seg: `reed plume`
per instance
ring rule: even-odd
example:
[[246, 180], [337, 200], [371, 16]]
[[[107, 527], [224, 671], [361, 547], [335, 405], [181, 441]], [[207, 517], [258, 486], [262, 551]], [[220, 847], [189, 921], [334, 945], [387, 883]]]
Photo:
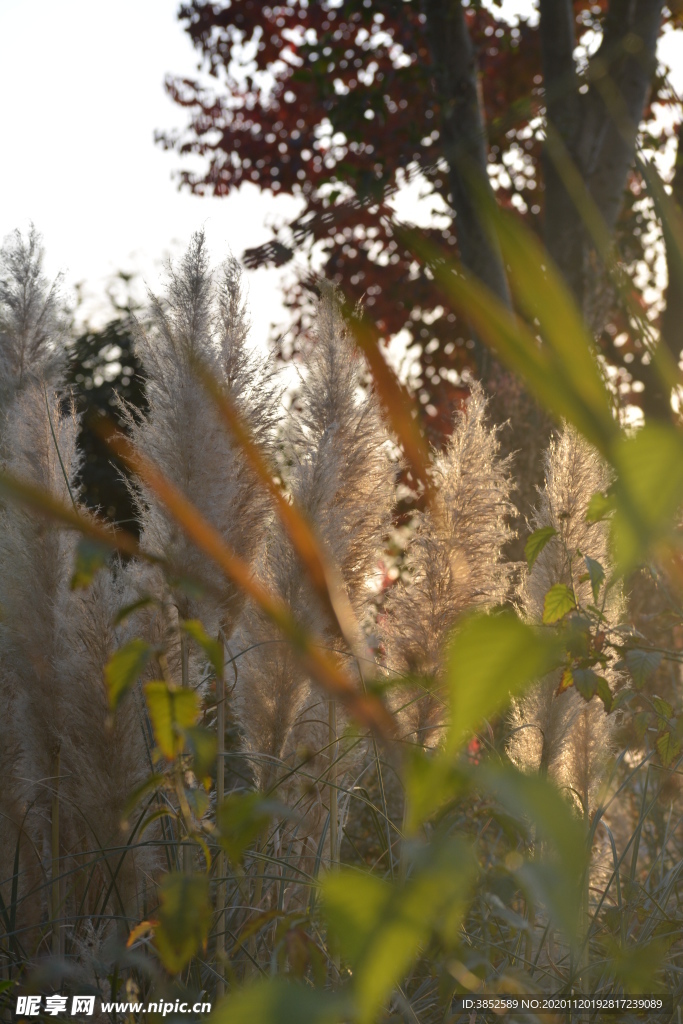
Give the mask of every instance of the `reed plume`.
[[[3, 666], [3, 708], [7, 708], [20, 743], [13, 781], [23, 806], [33, 806], [26, 823], [54, 881], [63, 849], [57, 850], [57, 831], [68, 832], [69, 810], [59, 806], [58, 794], [61, 774], [67, 771], [61, 757], [71, 696], [58, 669], [62, 646], [57, 610], [72, 572], [75, 537], [53, 527], [30, 510], [12, 503], [2, 509], [0, 520], [0, 600], [4, 615], [0, 627], [0, 656]], [[25, 385], [12, 402], [3, 427], [7, 470], [68, 504], [75, 494], [75, 482], [80, 460], [76, 445], [78, 423], [72, 408], [64, 413], [58, 391], [35, 380]]]
[[[129, 410], [128, 423], [133, 443], [159, 467], [168, 479], [189, 495], [203, 516], [216, 527], [232, 549], [249, 563], [255, 556], [267, 518], [268, 504], [238, 447], [212, 407], [193, 363], [198, 360], [221, 383], [248, 425], [257, 444], [269, 448], [278, 398], [272, 375], [249, 351], [246, 344], [249, 327], [242, 290], [239, 264], [231, 258], [214, 275], [209, 267], [204, 234], [197, 232], [178, 268], [169, 267], [166, 299], [152, 298], [151, 327], [137, 326], [137, 346], [146, 374], [147, 413], [138, 419]], [[242, 602], [240, 591], [222, 577], [220, 571], [187, 539], [182, 529], [142, 484], [136, 490], [144, 547], [167, 560], [173, 600], [182, 619], [201, 613], [208, 628], [230, 635]], [[181, 580], [191, 579], [223, 597], [197, 603]]]
[[[137, 688], [122, 701], [112, 719], [105, 684], [104, 670], [113, 652], [135, 636], [139, 624], [133, 615], [120, 625], [115, 625], [118, 611], [133, 600], [135, 567], [116, 564], [100, 571], [87, 589], [65, 590], [59, 603], [57, 623], [61, 642], [58, 665], [61, 686], [68, 699], [63, 756], [71, 771], [63, 789], [65, 799], [74, 810], [70, 845], [73, 856], [84, 866], [83, 875], [89, 882], [77, 895], [84, 912], [95, 915], [107, 912], [136, 920], [140, 911], [136, 899], [143, 874], [150, 874], [157, 865], [153, 850], [148, 846], [139, 847], [130, 839], [133, 823], [123, 821], [127, 800], [150, 773], [151, 761], [140, 694]], [[109, 892], [109, 899], [105, 905], [103, 894]]]
[[[291, 469], [287, 480], [292, 499], [308, 518], [358, 617], [363, 619], [372, 593], [369, 585], [378, 568], [378, 553], [390, 526], [395, 490], [395, 468], [376, 396], [367, 387], [365, 363], [353, 343], [333, 291], [324, 292], [318, 305], [313, 343], [308, 350], [300, 394], [301, 409], [289, 433]], [[329, 771], [345, 721], [334, 722], [336, 711], [312, 686], [289, 649], [258, 610], [247, 608], [234, 646], [240, 651], [236, 697], [246, 754], [252, 761], [258, 785], [268, 789], [283, 773], [288, 781], [278, 792], [299, 811], [298, 834], [316, 843], [327, 812], [325, 795], [318, 784]], [[298, 621], [324, 644], [342, 652], [343, 643], [319, 598], [314, 594], [306, 571], [279, 525], [272, 528], [259, 558], [257, 572], [262, 581], [289, 604]], [[337, 786], [347, 766], [334, 769]], [[338, 822], [333, 808], [332, 834]]]
[[[585, 608], [594, 603], [590, 580], [586, 578], [585, 555], [600, 563], [608, 579], [611, 571], [608, 522], [587, 522], [586, 515], [591, 496], [609, 487], [610, 473], [598, 453], [568, 424], [551, 443], [545, 457], [545, 481], [531, 524], [534, 530], [551, 526], [556, 532], [521, 581], [519, 599], [524, 616], [531, 622], [542, 623], [545, 595], [554, 584], [563, 584], [573, 589], [578, 605]], [[588, 704], [573, 688], [557, 694], [561, 673], [559, 669], [546, 678], [531, 692], [515, 703], [512, 718], [513, 731], [509, 749], [511, 757], [522, 768], [549, 774], [574, 793], [585, 812], [592, 806], [605, 762], [610, 753], [613, 722], [596, 696]], [[624, 611], [621, 591], [616, 586], [605, 592], [604, 585], [599, 599], [607, 629], [618, 624]], [[619, 677], [612, 664], [598, 670], [614, 688]]]
[[49, 286], [43, 271], [44, 252], [39, 235], [32, 225], [25, 239], [18, 230], [5, 239], [0, 250], [0, 410], [6, 412], [12, 398], [27, 381], [37, 377], [48, 379], [54, 376], [62, 357], [61, 346], [66, 333], [67, 319], [59, 294], [58, 281]]
[[460, 414], [445, 452], [435, 457], [433, 468], [434, 498], [432, 509], [416, 515], [415, 530], [408, 552], [409, 583], [396, 585], [390, 594], [382, 622], [382, 636], [388, 668], [404, 675], [419, 676], [423, 687], [402, 691], [399, 718], [405, 734], [420, 744], [431, 745], [437, 741], [445, 719], [439, 683], [448, 638], [460, 614], [471, 609], [486, 610], [504, 602], [509, 593], [511, 566], [503, 560], [503, 548], [512, 535], [508, 522], [514, 511], [509, 499], [510, 490], [509, 459], [500, 460], [498, 430], [488, 426], [486, 418], [487, 401], [479, 384], [474, 384], [466, 411]]

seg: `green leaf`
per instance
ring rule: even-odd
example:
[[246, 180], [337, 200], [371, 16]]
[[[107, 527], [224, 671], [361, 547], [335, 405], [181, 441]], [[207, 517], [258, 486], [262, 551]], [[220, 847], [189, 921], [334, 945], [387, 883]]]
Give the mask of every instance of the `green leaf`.
[[584, 560], [590, 581], [595, 604], [597, 605], [600, 590], [605, 580], [605, 572], [601, 564], [597, 560], [585, 555]]
[[86, 537], [80, 537], [76, 548], [74, 570], [70, 583], [71, 590], [87, 588], [92, 582], [97, 571], [106, 565], [111, 554], [111, 548]]
[[244, 853], [264, 831], [273, 817], [286, 818], [292, 814], [285, 806], [272, 799], [264, 799], [257, 791], [247, 793], [235, 793], [228, 795], [217, 809], [216, 820], [219, 836], [219, 842], [233, 863], [238, 863]]
[[[549, 266], [548, 258], [532, 235], [513, 218], [503, 216], [492, 203], [487, 215], [504, 248], [515, 291], [536, 323], [528, 326], [517, 313], [510, 310], [485, 286], [461, 266], [457, 266], [417, 230], [394, 226], [397, 240], [429, 266], [437, 284], [456, 308], [462, 311], [480, 337], [515, 371], [520, 373], [542, 403], [558, 417], [565, 417], [604, 454], [608, 453], [618, 433], [618, 427], [612, 415], [608, 395], [601, 379], [593, 344], [558, 272]], [[539, 345], [537, 324], [541, 324], [544, 345]]]
[[146, 595], [135, 601], [120, 608], [113, 620], [113, 625], [118, 625], [125, 621], [130, 615], [143, 608], [151, 605], [158, 604], [158, 599], [150, 595]]
[[161, 681], [153, 681], [145, 685], [144, 690], [148, 709], [156, 742], [163, 755], [170, 760], [182, 752], [186, 742], [186, 730], [195, 724], [199, 714], [199, 701], [196, 693], [190, 689], [177, 687]]
[[206, 633], [202, 624], [199, 620], [185, 620], [182, 624], [183, 630], [191, 636], [199, 646], [203, 649], [211, 664], [217, 677], [222, 677], [224, 664], [224, 653], [223, 644], [217, 640], [210, 637]]
[[680, 752], [681, 748], [679, 740], [671, 731], [667, 730], [660, 733], [656, 740], [656, 746], [663, 765], [668, 767]]
[[663, 699], [655, 696], [652, 701], [656, 711], [659, 716], [667, 721], [673, 716], [673, 709], [671, 704]]
[[568, 613], [576, 608], [576, 604], [572, 590], [564, 584], [559, 583], [552, 586], [546, 594], [544, 599], [543, 624], [551, 624], [556, 622], [563, 618]]
[[533, 883], [537, 895], [549, 910], [553, 918], [569, 938], [576, 938], [579, 925], [579, 909], [581, 905], [581, 883], [587, 863], [586, 833], [582, 822], [576, 818], [564, 797], [548, 780], [538, 776], [526, 775], [506, 765], [499, 766], [489, 763], [478, 768], [472, 775], [477, 788], [494, 796], [506, 813], [516, 817], [526, 831], [532, 823], [536, 842], [542, 843], [543, 859], [532, 870], [528, 865], [524, 870], [527, 883]]
[[192, 757], [192, 769], [196, 777], [202, 781], [209, 778], [216, 763], [217, 749], [217, 738], [214, 732], [194, 726], [185, 729], [185, 738]]
[[436, 756], [427, 754], [420, 750], [412, 750], [408, 757], [404, 772], [405, 806], [404, 832], [408, 836], [414, 835], [422, 824], [429, 819], [444, 805], [456, 798], [461, 791], [461, 779], [450, 758], [440, 754]]
[[683, 437], [673, 427], [649, 422], [632, 436], [621, 438], [614, 450], [614, 462], [618, 472], [615, 488], [617, 507], [613, 523], [615, 544], [619, 567], [622, 572], [634, 567], [657, 541], [668, 539], [677, 524], [678, 512], [683, 501]]
[[615, 711], [631, 703], [631, 702], [635, 696], [635, 692], [627, 688], [623, 688], [613, 697], [612, 704], [612, 710]]
[[572, 669], [568, 668], [564, 670], [560, 684], [556, 692], [560, 694], [572, 686], [583, 697], [585, 701], [589, 701], [597, 694], [602, 701], [608, 714], [612, 709], [613, 697], [609, 685], [605, 679], [589, 668], [576, 668]]
[[161, 904], [158, 916], [159, 922], [155, 930], [154, 942], [164, 965], [171, 973], [179, 973], [200, 949], [205, 949], [212, 920], [212, 909], [209, 892], [209, 880], [207, 875], [195, 875], [174, 873], [167, 876], [162, 883], [160, 892]]
[[465, 906], [465, 900], [476, 873], [476, 864], [470, 848], [454, 840], [432, 842], [415, 864], [408, 880], [403, 886], [392, 884], [370, 874], [346, 869], [329, 874], [323, 883], [323, 908], [332, 945], [337, 948], [351, 968], [357, 1020], [360, 1024], [369, 1024], [407, 971], [419, 950], [434, 930], [440, 931], [448, 944], [456, 941]]
[[530, 535], [525, 545], [524, 553], [527, 561], [528, 569], [531, 570], [534, 563], [551, 538], [557, 535], [555, 528], [551, 526], [546, 526], [538, 529]]
[[115, 710], [123, 697], [137, 681], [143, 672], [154, 652], [153, 647], [141, 639], [133, 639], [111, 656], [104, 670], [105, 682], [109, 698], [110, 707]]
[[662, 653], [635, 648], [627, 651], [625, 655], [626, 664], [630, 674], [637, 688], [642, 688], [650, 677], [657, 671], [662, 659]]
[[350, 1011], [346, 994], [288, 982], [283, 978], [275, 978], [238, 988], [218, 1004], [211, 1014], [212, 1024], [338, 1024], [349, 1019]]
[[614, 702], [614, 697], [607, 681], [604, 677], [598, 676], [597, 695], [602, 700], [605, 710], [608, 714], [612, 711]]
[[591, 669], [581, 669], [577, 668], [572, 670], [572, 678], [575, 689], [587, 702], [596, 694], [598, 687], [598, 675]]
[[552, 631], [535, 629], [520, 621], [511, 611], [496, 615], [475, 615], [464, 620], [449, 646], [446, 680], [448, 688], [450, 725], [444, 747], [437, 755], [427, 758], [418, 754], [408, 761], [405, 780], [407, 805], [405, 828], [411, 834], [458, 792], [458, 776], [454, 770], [455, 758], [483, 720], [499, 712], [508, 700], [556, 667], [561, 651], [561, 640]]
[[589, 411], [599, 433], [598, 446], [604, 449], [616, 431], [610, 412], [608, 395], [600, 372], [593, 339], [587, 329], [581, 313], [561, 273], [553, 263], [538, 236], [517, 217], [489, 200], [486, 212], [498, 238], [507, 267], [510, 284], [518, 304], [525, 312], [529, 321], [537, 323], [544, 345], [551, 351], [553, 371], [561, 377], [565, 391], [574, 393], [577, 406]]
[[600, 492], [596, 492], [591, 498], [588, 505], [586, 513], [586, 520], [593, 523], [602, 521], [611, 514], [614, 510], [615, 505], [613, 496], [604, 494]]
[[547, 631], [536, 630], [521, 621], [510, 611], [499, 614], [472, 616], [458, 629], [449, 647], [446, 677], [449, 694], [451, 725], [446, 742], [446, 750], [451, 755], [470, 739], [476, 728], [483, 720], [497, 713], [510, 698], [547, 673], [555, 665], [559, 652], [558, 639]]

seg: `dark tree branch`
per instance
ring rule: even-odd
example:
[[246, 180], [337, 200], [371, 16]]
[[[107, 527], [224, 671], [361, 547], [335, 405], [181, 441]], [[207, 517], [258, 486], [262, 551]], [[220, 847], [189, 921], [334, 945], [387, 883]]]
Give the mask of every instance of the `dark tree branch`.
[[487, 190], [494, 199], [487, 171], [487, 148], [483, 108], [479, 86], [477, 61], [468, 30], [464, 9], [460, 0], [424, 0], [428, 36], [432, 54], [435, 83], [442, 111], [442, 138], [443, 152], [449, 167], [450, 190], [460, 255], [465, 266], [482, 281], [506, 304], [510, 304], [509, 290], [501, 255], [484, 226], [472, 190], [471, 176], [476, 177], [479, 188]]

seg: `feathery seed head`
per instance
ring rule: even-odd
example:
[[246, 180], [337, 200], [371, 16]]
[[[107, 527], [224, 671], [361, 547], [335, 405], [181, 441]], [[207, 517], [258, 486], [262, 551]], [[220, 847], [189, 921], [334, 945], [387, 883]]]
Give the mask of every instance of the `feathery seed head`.
[[[139, 419], [129, 412], [127, 419], [133, 442], [191, 500], [237, 554], [248, 561], [253, 561], [269, 512], [268, 501], [227, 428], [222, 424], [191, 362], [199, 359], [225, 389], [250, 427], [254, 441], [267, 453], [270, 449], [278, 399], [272, 375], [246, 347], [248, 324], [243, 302], [238, 264], [231, 259], [217, 275], [210, 272], [203, 233], [196, 234], [179, 268], [170, 268], [166, 300], [153, 301], [151, 328], [138, 327], [138, 347], [146, 372], [148, 411]], [[213, 629], [220, 624], [229, 634], [241, 603], [241, 594], [225, 581], [218, 569], [197, 549], [151, 493], [141, 486], [137, 494], [144, 545], [168, 560], [175, 578], [188, 577], [224, 591], [224, 601], [216, 622], [206, 624]], [[196, 601], [174, 587], [175, 597], [182, 617], [197, 614]], [[200, 613], [207, 613], [206, 602], [200, 602]]]
[[446, 451], [435, 458], [433, 470], [435, 496], [433, 509], [417, 516], [415, 534], [408, 551], [408, 566], [412, 577], [407, 585], [398, 584], [389, 595], [383, 633], [389, 667], [434, 678], [441, 669], [447, 639], [458, 617], [469, 608], [488, 609], [503, 602], [508, 595], [511, 567], [503, 561], [503, 548], [511, 534], [507, 521], [514, 513], [509, 497], [511, 486], [508, 460], [499, 460], [497, 430], [488, 426], [486, 419], [486, 399], [479, 385], [475, 385], [466, 411], [460, 414]]
[[[519, 590], [520, 605], [527, 619], [538, 623], [542, 622], [545, 596], [552, 586], [559, 583], [573, 588], [580, 606], [586, 607], [594, 603], [590, 581], [586, 579], [585, 556], [599, 562], [608, 578], [611, 572], [608, 522], [587, 522], [586, 513], [592, 495], [610, 484], [609, 470], [597, 452], [568, 424], [550, 444], [545, 459], [545, 481], [531, 525], [536, 529], [551, 526], [558, 532], [547, 544], [521, 582]], [[611, 748], [614, 718], [607, 714], [597, 696], [587, 703], [575, 689], [557, 692], [561, 674], [558, 670], [539, 682], [530, 692], [514, 703], [511, 718], [511, 736], [508, 751], [512, 760], [524, 769], [549, 774], [574, 795], [578, 804], [586, 814], [592, 805]], [[606, 628], [614, 627], [620, 621], [623, 611], [623, 596], [619, 587], [613, 587], [600, 598]], [[599, 667], [599, 674], [606, 678], [612, 690], [619, 684], [619, 674], [612, 665]]]
[[[395, 465], [391, 460], [387, 435], [376, 396], [366, 388], [366, 366], [353, 343], [333, 292], [327, 289], [318, 304], [314, 342], [308, 350], [301, 392], [301, 409], [291, 431], [294, 466], [288, 483], [294, 502], [306, 514], [360, 619], [370, 596], [368, 581], [376, 570], [380, 546], [389, 529], [395, 496]], [[320, 701], [276, 630], [257, 612], [248, 608], [236, 640], [239, 649], [248, 652], [240, 658], [236, 701], [247, 749], [271, 766], [303, 745], [314, 749], [316, 738], [303, 725], [292, 740], [292, 729], [304, 708]], [[340, 643], [301, 563], [278, 524], [269, 535], [257, 564], [257, 576], [290, 606], [297, 620], [330, 647]], [[267, 769], [258, 769], [257, 775], [262, 783]]]
[[56, 283], [49, 286], [42, 269], [44, 255], [40, 237], [32, 225], [26, 239], [18, 230], [6, 238], [0, 250], [0, 402], [5, 410], [13, 395], [31, 378], [40, 377], [50, 380], [58, 370], [62, 357], [60, 345], [66, 330], [66, 317], [60, 302]]

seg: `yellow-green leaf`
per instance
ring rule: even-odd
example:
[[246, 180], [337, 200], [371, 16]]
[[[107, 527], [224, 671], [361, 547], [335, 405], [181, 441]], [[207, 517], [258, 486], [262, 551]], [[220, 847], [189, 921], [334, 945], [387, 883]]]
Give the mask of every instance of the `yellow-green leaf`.
[[557, 584], [552, 586], [546, 594], [544, 599], [543, 624], [552, 624], [560, 620], [567, 614], [576, 608], [576, 604], [572, 590], [564, 584]]
[[221, 677], [223, 672], [224, 656], [223, 644], [219, 641], [208, 636], [202, 624], [199, 620], [185, 620], [182, 624], [183, 630], [191, 636], [199, 646], [203, 649], [211, 664], [217, 677]]
[[199, 950], [205, 948], [212, 920], [212, 910], [209, 892], [209, 880], [207, 875], [174, 874], [167, 875], [161, 886], [161, 904], [158, 916], [159, 922], [155, 929], [154, 941], [164, 965], [171, 973], [179, 973]]
[[625, 657], [626, 664], [630, 674], [637, 688], [641, 688], [654, 673], [658, 668], [662, 659], [662, 653], [655, 651], [651, 651], [635, 648], [627, 651]]
[[109, 698], [110, 707], [115, 710], [125, 694], [138, 680], [148, 663], [154, 652], [152, 647], [141, 639], [134, 639], [118, 650], [111, 656], [104, 670], [105, 681]]
[[669, 537], [677, 524], [679, 510], [683, 501], [683, 436], [673, 428], [663, 424], [649, 423], [632, 436], [622, 438], [615, 449], [614, 460], [619, 475], [615, 486], [616, 510], [613, 522], [616, 552], [620, 570], [625, 571], [635, 566], [654, 544]]
[[519, 620], [513, 613], [505, 612], [501, 614], [472, 616], [457, 631], [449, 649], [446, 679], [449, 691], [451, 723], [446, 747], [451, 754], [459, 749], [471, 736], [484, 719], [498, 712], [511, 696], [520, 692], [555, 666], [559, 650], [557, 638], [548, 631], [536, 630]]
[[601, 564], [596, 560], [588, 556], [584, 556], [584, 560], [587, 570], [588, 577], [590, 581], [595, 604], [597, 605], [600, 590], [605, 580], [605, 571]]
[[589, 522], [598, 522], [603, 520], [614, 511], [614, 499], [612, 495], [603, 494], [602, 492], [596, 492], [591, 497], [586, 512], [586, 520]]
[[211, 1016], [212, 1024], [337, 1024], [349, 1020], [350, 1010], [346, 994], [297, 984], [280, 977], [261, 981], [237, 988], [215, 1008]]
[[75, 555], [75, 565], [70, 584], [72, 590], [88, 587], [93, 580], [97, 571], [106, 565], [111, 553], [110, 548], [88, 537], [81, 537], [78, 542]]
[[236, 793], [228, 795], [217, 809], [216, 818], [220, 844], [234, 863], [238, 862], [246, 849], [254, 843], [273, 817], [288, 817], [290, 813], [286, 807], [274, 800], [266, 799], [258, 792]]
[[667, 768], [680, 752], [680, 743], [676, 736], [669, 730], [660, 733], [656, 740], [656, 746], [663, 765]]
[[531, 534], [526, 542], [524, 552], [529, 570], [531, 570], [536, 560], [547, 544], [552, 537], [557, 535], [555, 528], [551, 526], [546, 526], [538, 529]]
[[451, 840], [440, 842], [435, 840], [423, 851], [404, 886], [392, 884], [365, 872], [342, 870], [328, 875], [323, 884], [323, 909], [332, 943], [352, 969], [352, 987], [358, 1024], [370, 1024], [433, 931], [440, 932], [443, 942], [450, 944], [456, 941], [465, 906], [465, 900], [476, 872], [476, 863], [470, 849], [458, 841]]
[[186, 742], [185, 731], [196, 723], [199, 713], [199, 702], [196, 693], [190, 689], [177, 687], [162, 681], [153, 681], [145, 685], [144, 691], [156, 743], [166, 758], [172, 759], [182, 752]]
[[211, 774], [216, 762], [217, 746], [217, 738], [215, 732], [192, 726], [185, 729], [185, 736], [186, 742], [192, 756], [192, 769], [197, 778], [201, 780], [207, 779]]

